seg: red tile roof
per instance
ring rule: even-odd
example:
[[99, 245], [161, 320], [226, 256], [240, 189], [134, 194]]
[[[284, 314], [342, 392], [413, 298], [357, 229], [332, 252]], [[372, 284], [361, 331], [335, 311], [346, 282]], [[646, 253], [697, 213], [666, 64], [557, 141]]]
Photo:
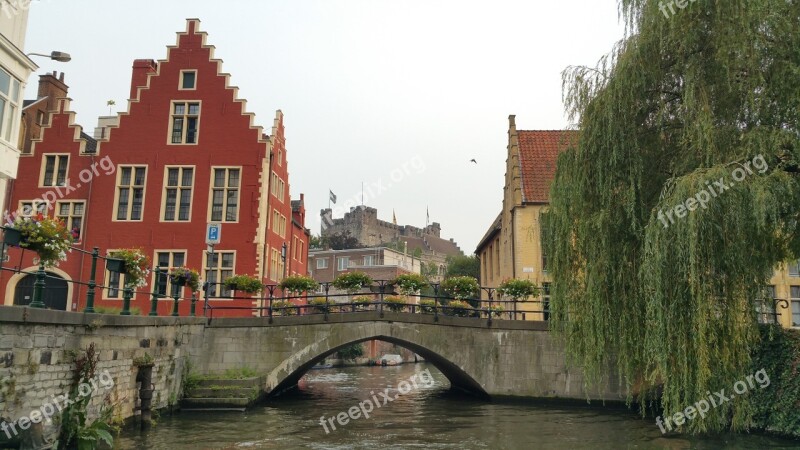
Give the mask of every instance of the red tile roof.
[[549, 189], [555, 175], [557, 157], [560, 153], [577, 140], [578, 132], [570, 130], [558, 130], [538, 131], [517, 130], [518, 135], [522, 190], [523, 194], [523, 202], [530, 203], [549, 203]]

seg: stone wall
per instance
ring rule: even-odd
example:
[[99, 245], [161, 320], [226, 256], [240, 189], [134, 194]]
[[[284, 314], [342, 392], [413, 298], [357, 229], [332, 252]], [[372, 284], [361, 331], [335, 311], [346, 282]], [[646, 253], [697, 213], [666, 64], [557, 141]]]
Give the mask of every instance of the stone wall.
[[[137, 415], [138, 393], [136, 378], [138, 368], [134, 366], [134, 359], [148, 354], [154, 359], [153, 380], [155, 387], [152, 409], [167, 407], [176, 402], [182, 389], [183, 374], [187, 369], [189, 348], [201, 346], [205, 320], [201, 318], [145, 317], [87, 314], [16, 307], [0, 306], [0, 417], [7, 422], [30, 416], [32, 412], [54, 402], [53, 397], [69, 393], [74, 373], [73, 359], [83, 354], [92, 342], [99, 356], [97, 374], [109, 374], [113, 384], [100, 379], [91, 393], [92, 399], [88, 410], [90, 418], [96, 417], [102, 405], [112, 405], [117, 419], [123, 420]], [[57, 431], [53, 421], [43, 422], [43, 435], [51, 439]], [[0, 430], [0, 442], [8, 435]]]

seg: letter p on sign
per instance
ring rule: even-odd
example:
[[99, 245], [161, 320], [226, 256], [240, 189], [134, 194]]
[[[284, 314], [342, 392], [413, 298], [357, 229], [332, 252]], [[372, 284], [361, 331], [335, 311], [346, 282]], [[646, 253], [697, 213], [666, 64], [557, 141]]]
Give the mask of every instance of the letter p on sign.
[[221, 223], [210, 223], [207, 225], [206, 240], [206, 244], [211, 245], [219, 244], [221, 239]]

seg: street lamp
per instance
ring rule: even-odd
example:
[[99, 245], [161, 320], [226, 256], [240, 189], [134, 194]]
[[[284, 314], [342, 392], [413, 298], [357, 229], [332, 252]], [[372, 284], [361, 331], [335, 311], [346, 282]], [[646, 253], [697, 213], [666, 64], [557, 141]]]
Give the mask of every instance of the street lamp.
[[33, 53], [28, 53], [27, 56], [37, 56], [46, 57], [59, 62], [68, 62], [72, 59], [69, 53], [58, 51], [53, 51], [49, 54]]

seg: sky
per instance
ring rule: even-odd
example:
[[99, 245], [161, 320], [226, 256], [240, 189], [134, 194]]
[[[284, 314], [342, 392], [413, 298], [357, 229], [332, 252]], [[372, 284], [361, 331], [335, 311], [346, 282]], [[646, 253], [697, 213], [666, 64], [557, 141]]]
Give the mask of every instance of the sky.
[[36, 75], [54, 71], [64, 72], [78, 123], [91, 135], [99, 116], [109, 114], [108, 99], [117, 102], [110, 112], [126, 111], [133, 59], [165, 59], [167, 45], [174, 45], [188, 18], [199, 18], [217, 57], [257, 121], [269, 133], [276, 109], [284, 111], [291, 195], [306, 194], [307, 226], [316, 235], [320, 230], [319, 210], [328, 207], [330, 189], [337, 195], [333, 217], [340, 218], [346, 209], [362, 203], [378, 209], [380, 219], [391, 221], [394, 213], [399, 224], [425, 226], [429, 211], [430, 221], [442, 224], [442, 238], [452, 238], [469, 255], [501, 209], [507, 147], [508, 115], [515, 114], [518, 129], [561, 129], [569, 127], [562, 101], [561, 71], [571, 65], [593, 65], [624, 36], [624, 25], [618, 18], [617, 0], [249, 0], [160, 0], [41, 0], [31, 3], [25, 52], [47, 53], [54, 50], [69, 52], [73, 60], [65, 64], [36, 57], [40, 70], [30, 78], [25, 99], [36, 98]]

